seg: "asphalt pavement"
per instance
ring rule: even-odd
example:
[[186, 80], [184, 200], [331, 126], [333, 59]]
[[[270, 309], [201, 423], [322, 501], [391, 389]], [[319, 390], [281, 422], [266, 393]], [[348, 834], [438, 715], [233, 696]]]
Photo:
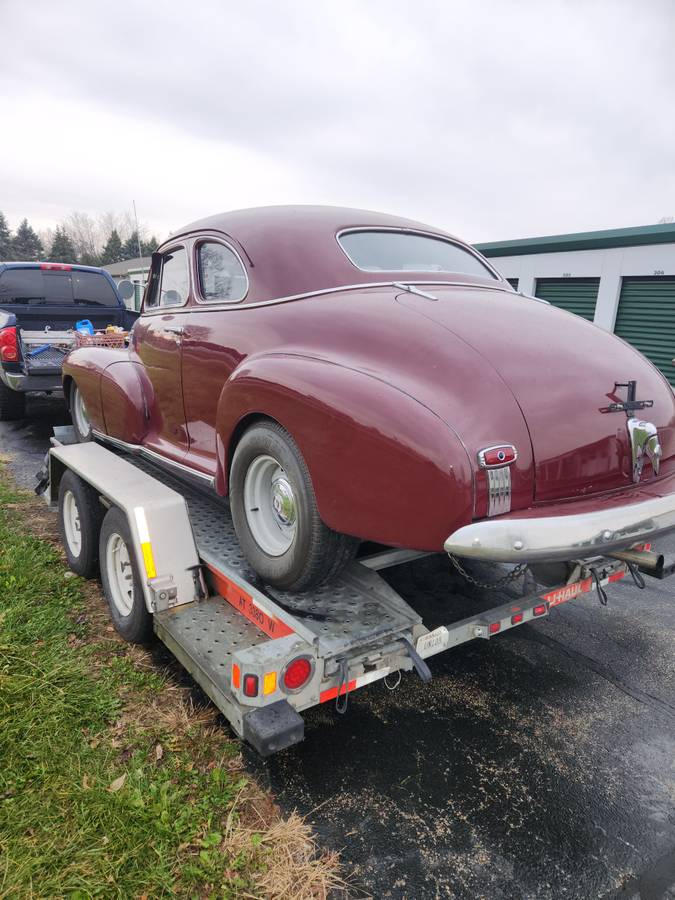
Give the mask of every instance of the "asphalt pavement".
[[[553, 610], [548, 618], [485, 641], [476, 641], [429, 660], [434, 680], [425, 687], [414, 674], [406, 674], [396, 691], [379, 682], [350, 695], [348, 713], [340, 716], [330, 703], [306, 712], [306, 741], [264, 762], [247, 752], [249, 771], [270, 787], [284, 812], [296, 809], [310, 820], [324, 846], [340, 851], [356, 895], [401, 898], [612, 898], [675, 898], [675, 578], [639, 591], [629, 579], [611, 587], [606, 608], [592, 594]], [[508, 595], [473, 589], [457, 575], [449, 575], [447, 560], [435, 557], [389, 571], [388, 580], [435, 625], [503, 601]], [[12, 469], [21, 485], [33, 486], [53, 425], [68, 422], [62, 401], [30, 399], [25, 422], [0, 424], [0, 452], [13, 457]], [[659, 550], [675, 554], [675, 538], [658, 542]], [[474, 572], [486, 578], [493, 574], [483, 568]]]

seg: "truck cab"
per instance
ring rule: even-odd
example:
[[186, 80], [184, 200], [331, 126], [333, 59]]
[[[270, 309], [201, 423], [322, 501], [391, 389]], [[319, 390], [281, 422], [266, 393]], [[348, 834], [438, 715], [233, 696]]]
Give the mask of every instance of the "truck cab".
[[14, 420], [24, 418], [26, 392], [39, 392], [58, 395], [62, 393], [61, 368], [63, 359], [74, 342], [74, 329], [77, 321], [88, 319], [96, 330], [112, 325], [130, 328], [137, 316], [134, 311], [127, 309], [114, 281], [105, 270], [95, 267], [45, 262], [1, 262], [0, 267], [0, 420]]

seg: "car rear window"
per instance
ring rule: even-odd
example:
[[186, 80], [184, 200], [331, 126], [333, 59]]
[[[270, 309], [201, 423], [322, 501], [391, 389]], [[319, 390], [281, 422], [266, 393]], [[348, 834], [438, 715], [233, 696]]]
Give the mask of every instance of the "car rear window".
[[463, 273], [493, 278], [497, 278], [481, 261], [478, 257], [460, 245], [444, 239], [412, 232], [366, 230], [343, 232], [338, 238], [340, 246], [354, 265], [363, 271]]
[[10, 268], [0, 274], [0, 303], [24, 303], [30, 305], [70, 305], [75, 304], [114, 307], [118, 307], [119, 303], [116, 293], [108, 280], [101, 273], [75, 270], [46, 270], [35, 268]]

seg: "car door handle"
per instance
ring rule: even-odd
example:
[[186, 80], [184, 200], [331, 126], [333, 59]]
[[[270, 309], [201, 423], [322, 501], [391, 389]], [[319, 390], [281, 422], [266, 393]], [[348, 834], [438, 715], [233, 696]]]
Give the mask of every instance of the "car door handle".
[[181, 335], [185, 332], [183, 326], [164, 326], [163, 329], [164, 331], [179, 335]]

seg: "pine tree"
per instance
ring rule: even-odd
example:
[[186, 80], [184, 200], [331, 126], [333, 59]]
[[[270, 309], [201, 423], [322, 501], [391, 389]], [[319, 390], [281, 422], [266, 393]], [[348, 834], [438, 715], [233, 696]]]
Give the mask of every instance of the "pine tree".
[[124, 259], [122, 242], [116, 229], [112, 229], [102, 252], [100, 261], [103, 266], [123, 261]]
[[18, 261], [36, 261], [41, 257], [43, 250], [41, 243], [37, 234], [29, 224], [26, 218], [23, 219], [17, 230], [12, 241], [12, 246], [11, 251], [14, 258]]
[[154, 235], [147, 241], [141, 241], [141, 248], [143, 256], [149, 256], [156, 251], [159, 244], [157, 239]]
[[4, 214], [0, 211], [0, 260], [7, 260], [12, 259], [12, 236]]
[[66, 230], [60, 226], [57, 226], [48, 259], [55, 262], [72, 263], [76, 262], [76, 253], [72, 242]]
[[122, 250], [124, 260], [130, 260], [138, 257], [139, 251], [138, 233], [134, 230], [129, 236], [127, 240], [124, 242]]

